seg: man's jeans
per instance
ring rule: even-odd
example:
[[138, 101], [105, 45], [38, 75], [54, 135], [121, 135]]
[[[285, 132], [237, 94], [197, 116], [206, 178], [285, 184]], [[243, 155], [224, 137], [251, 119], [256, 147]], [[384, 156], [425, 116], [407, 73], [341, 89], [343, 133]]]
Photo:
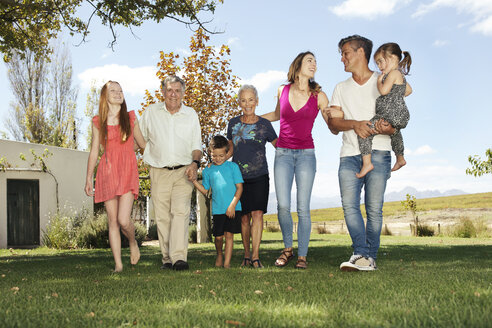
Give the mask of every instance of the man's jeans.
[[316, 158], [314, 149], [296, 149], [276, 148], [274, 168], [275, 187], [278, 206], [278, 218], [282, 233], [285, 248], [292, 248], [293, 240], [293, 223], [290, 206], [291, 202], [291, 192], [294, 175], [297, 188], [298, 235], [298, 256], [307, 256], [311, 227], [310, 203], [313, 184], [316, 171]]
[[[391, 155], [389, 151], [384, 151], [372, 150], [372, 162], [375, 168], [364, 177], [360, 179], [354, 175], [360, 171], [362, 164], [362, 160], [361, 155], [342, 157], [340, 159], [339, 174], [339, 182], [345, 219], [352, 241], [352, 246], [355, 254], [376, 259], [380, 243], [380, 236], [382, 225], [382, 209], [384, 201], [384, 194], [387, 181], [391, 174]], [[367, 217], [367, 227], [364, 224], [360, 208], [361, 189], [364, 185], [365, 193], [365, 205]]]

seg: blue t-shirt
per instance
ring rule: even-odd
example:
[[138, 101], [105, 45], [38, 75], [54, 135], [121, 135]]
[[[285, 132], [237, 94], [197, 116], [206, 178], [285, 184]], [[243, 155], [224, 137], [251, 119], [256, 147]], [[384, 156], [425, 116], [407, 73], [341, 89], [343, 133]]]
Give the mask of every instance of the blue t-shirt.
[[233, 161], [239, 165], [244, 179], [250, 179], [268, 174], [268, 167], [266, 157], [266, 150], [265, 148], [266, 142], [271, 142], [278, 137], [270, 121], [264, 118], [260, 117], [256, 123], [250, 124], [241, 122], [239, 115], [229, 121], [227, 132], [227, 138], [232, 141], [234, 146]]
[[[237, 164], [226, 160], [222, 165], [217, 165], [213, 164], [209, 167], [205, 168], [202, 173], [203, 179], [203, 187], [208, 190], [212, 188], [212, 214], [214, 215], [225, 214], [236, 192], [236, 183], [244, 183], [241, 173]], [[236, 206], [235, 211], [242, 211], [240, 200]]]

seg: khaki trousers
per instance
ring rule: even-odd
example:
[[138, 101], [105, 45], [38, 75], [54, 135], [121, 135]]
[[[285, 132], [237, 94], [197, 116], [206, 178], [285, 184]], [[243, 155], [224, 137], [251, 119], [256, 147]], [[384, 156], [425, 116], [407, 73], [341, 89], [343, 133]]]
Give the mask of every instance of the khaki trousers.
[[179, 260], [187, 261], [188, 237], [188, 232], [191, 196], [193, 188], [193, 184], [188, 179], [185, 175], [186, 167], [175, 170], [151, 167], [150, 169], [151, 189], [151, 195], [155, 212], [159, 243], [162, 255], [162, 263], [174, 263]]

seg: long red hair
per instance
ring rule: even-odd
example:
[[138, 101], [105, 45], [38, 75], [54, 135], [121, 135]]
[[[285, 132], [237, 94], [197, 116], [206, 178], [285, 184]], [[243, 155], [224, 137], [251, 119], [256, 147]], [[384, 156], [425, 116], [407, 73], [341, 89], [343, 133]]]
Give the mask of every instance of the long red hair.
[[[102, 87], [101, 91], [99, 103], [99, 111], [100, 133], [100, 143], [105, 147], [107, 136], [107, 124], [109, 108], [108, 101], [108, 90], [111, 83], [115, 83], [119, 85], [119, 83], [114, 81], [109, 81]], [[127, 109], [126, 101], [124, 99], [120, 109], [119, 116], [119, 125], [120, 129], [121, 143], [125, 142], [128, 138], [131, 133], [131, 128], [129, 115]]]

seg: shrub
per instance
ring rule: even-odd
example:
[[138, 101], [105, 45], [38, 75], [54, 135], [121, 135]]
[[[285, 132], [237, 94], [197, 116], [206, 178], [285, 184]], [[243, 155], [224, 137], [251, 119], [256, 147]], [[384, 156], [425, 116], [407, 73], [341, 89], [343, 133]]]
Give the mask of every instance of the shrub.
[[381, 232], [382, 235], [386, 235], [391, 236], [392, 234], [392, 233], [387, 226], [387, 224], [385, 224]]
[[454, 226], [452, 230], [452, 235], [456, 237], [463, 238], [468, 238], [475, 237], [477, 236], [477, 232], [476, 228], [470, 218], [461, 218], [459, 223]]
[[330, 231], [324, 226], [318, 225], [317, 228], [317, 233], [320, 234], [330, 234]]
[[189, 226], [189, 242], [192, 243], [197, 243], [197, 228], [196, 224], [193, 224]]
[[157, 240], [158, 238], [157, 226], [154, 222], [149, 228], [148, 234], [146, 235], [152, 240]]
[[[109, 239], [109, 233], [106, 213], [101, 213], [84, 221], [78, 232], [77, 239], [77, 246], [85, 248], [110, 248]], [[147, 233], [145, 226], [137, 222], [134, 222], [135, 230], [135, 237], [139, 246], [141, 245]], [[121, 243], [122, 247], [128, 247], [129, 243], [126, 237], [121, 232]]]
[[77, 246], [85, 248], [108, 248], [109, 246], [108, 226], [107, 221], [107, 213], [101, 213], [84, 221], [80, 228], [78, 232], [77, 239]]
[[48, 247], [58, 249], [68, 249], [75, 248], [76, 246], [74, 225], [75, 221], [73, 217], [59, 213], [58, 213], [51, 217], [48, 224], [43, 236], [43, 244]]
[[425, 237], [429, 236], [434, 236], [434, 228], [424, 224], [420, 224], [418, 225], [417, 226], [417, 236], [421, 236]]
[[280, 227], [272, 224], [269, 225], [268, 224], [265, 230], [268, 232], [280, 232]]

